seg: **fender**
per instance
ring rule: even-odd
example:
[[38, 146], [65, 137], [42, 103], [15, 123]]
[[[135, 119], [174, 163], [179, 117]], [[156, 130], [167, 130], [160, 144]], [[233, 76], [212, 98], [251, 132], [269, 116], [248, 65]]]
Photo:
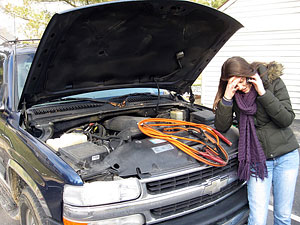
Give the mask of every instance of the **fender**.
[[47, 204], [40, 190], [35, 182], [31, 177], [16, 161], [9, 159], [8, 164], [9, 177], [8, 178], [9, 183], [11, 184], [12, 180], [12, 174], [11, 172], [13, 171], [21, 177], [25, 183], [29, 186], [36, 196], [40, 203], [43, 209], [47, 216], [51, 217], [51, 214]]

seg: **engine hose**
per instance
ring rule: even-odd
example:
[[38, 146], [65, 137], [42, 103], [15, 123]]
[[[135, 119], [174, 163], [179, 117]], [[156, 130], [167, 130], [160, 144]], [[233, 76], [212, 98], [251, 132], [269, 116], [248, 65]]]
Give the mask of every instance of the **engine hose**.
[[[197, 160], [209, 165], [217, 167], [222, 167], [227, 164], [229, 159], [228, 154], [224, 148], [220, 144], [219, 137], [214, 131], [212, 127], [203, 124], [199, 124], [185, 121], [171, 119], [159, 118], [150, 118], [140, 121], [138, 124], [139, 129], [146, 135], [153, 138], [162, 139], [166, 140], [184, 152], [191, 156]], [[206, 139], [202, 138], [196, 139], [178, 136], [174, 135], [176, 133], [182, 131], [187, 131], [190, 133], [195, 133], [197, 138], [201, 134], [205, 134]], [[180, 139], [183, 140], [199, 143], [203, 145], [203, 149], [198, 150], [180, 141]], [[208, 142], [212, 143], [216, 148], [211, 147]]]

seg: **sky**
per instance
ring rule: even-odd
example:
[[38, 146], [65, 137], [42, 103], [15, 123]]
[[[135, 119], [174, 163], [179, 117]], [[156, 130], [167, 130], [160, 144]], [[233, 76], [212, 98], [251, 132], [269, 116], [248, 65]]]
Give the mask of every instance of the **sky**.
[[[21, 19], [17, 18], [13, 18], [12, 16], [8, 15], [2, 11], [0, 7], [0, 37], [6, 37], [4, 38], [11, 40], [16, 38], [20, 39], [24, 39], [25, 38], [20, 31], [21, 28], [24, 23], [25, 22]], [[51, 3], [39, 3], [38, 7], [39, 9], [44, 8], [50, 11], [56, 12], [57, 11], [62, 11], [66, 9], [71, 8], [65, 4]], [[14, 5], [22, 5], [23, 1], [24, 0], [0, 0], [0, 6], [3, 6], [9, 2], [10, 3]], [[3, 38], [2, 39], [0, 38], [0, 45], [3, 41]]]
[[[12, 34], [14, 33], [14, 22], [13, 18], [7, 15], [0, 9], [0, 34], [1, 36], [6, 38], [9, 39], [13, 38]], [[3, 6], [7, 1], [4, 0], [0, 0], [0, 5]], [[0, 39], [0, 43], [2, 43], [2, 41], [4, 40]], [[11, 0], [14, 1], [16, 0]]]

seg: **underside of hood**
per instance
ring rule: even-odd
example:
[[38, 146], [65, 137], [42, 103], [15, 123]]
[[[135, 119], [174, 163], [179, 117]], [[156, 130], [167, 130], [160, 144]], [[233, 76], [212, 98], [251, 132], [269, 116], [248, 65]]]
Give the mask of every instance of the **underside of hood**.
[[25, 100], [27, 107], [61, 97], [99, 90], [134, 87], [157, 87], [174, 91], [180, 94], [186, 92], [212, 58], [224, 44], [242, 25], [232, 18], [215, 9], [202, 5], [185, 1], [155, 0], [145, 1], [121, 1], [92, 5], [56, 14], [52, 18], [40, 42], [21, 96], [19, 107]]

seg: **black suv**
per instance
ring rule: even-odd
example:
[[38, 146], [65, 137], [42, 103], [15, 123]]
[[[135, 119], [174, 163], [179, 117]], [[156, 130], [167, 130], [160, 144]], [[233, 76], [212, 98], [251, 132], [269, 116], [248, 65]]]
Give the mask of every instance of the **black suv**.
[[[59, 224], [76, 225], [128, 224], [132, 225], [147, 224], [241, 224], [247, 219], [248, 211], [245, 184], [237, 179], [237, 148], [238, 130], [233, 127], [224, 134], [232, 143], [231, 147], [221, 141], [229, 156], [229, 161], [225, 166], [215, 167], [196, 160], [165, 140], [147, 136], [139, 130], [137, 123], [147, 118], [175, 119], [213, 126], [214, 115], [210, 109], [194, 103], [191, 85], [213, 57], [224, 44], [241, 26], [237, 21], [212, 8], [186, 1], [150, 0], [146, 1], [122, 1], [86, 6], [54, 15], [49, 24], [38, 46], [21, 45], [16, 42], [1, 48], [1, 58], [3, 62], [3, 74], [1, 88], [0, 135], [0, 187], [1, 204], [12, 217], [20, 220], [22, 224]], [[181, 95], [190, 92], [190, 100], [186, 101]], [[191, 133], [183, 131], [180, 135], [188, 138]], [[196, 149], [202, 147], [195, 144]]]

